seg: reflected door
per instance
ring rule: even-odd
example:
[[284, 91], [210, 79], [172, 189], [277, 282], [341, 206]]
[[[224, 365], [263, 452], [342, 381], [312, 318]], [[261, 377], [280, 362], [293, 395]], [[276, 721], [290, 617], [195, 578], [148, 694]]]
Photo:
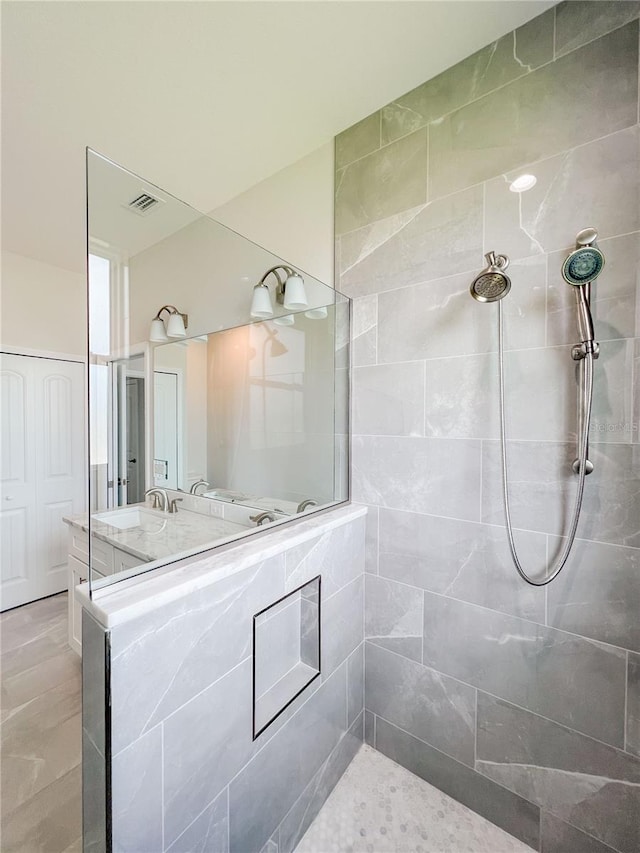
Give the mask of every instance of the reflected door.
[[178, 461], [179, 457], [178, 440], [178, 432], [179, 428], [178, 415], [179, 410], [178, 401], [179, 388], [177, 373], [154, 371], [154, 456], [153, 465], [155, 486], [173, 489], [178, 489]]
[[1, 558], [0, 609], [5, 610], [61, 591], [67, 587], [67, 529], [62, 517], [79, 513], [85, 509], [84, 432], [84, 366], [79, 363], [23, 356], [2, 354], [0, 368], [2, 403], [1, 415], [0, 488]]

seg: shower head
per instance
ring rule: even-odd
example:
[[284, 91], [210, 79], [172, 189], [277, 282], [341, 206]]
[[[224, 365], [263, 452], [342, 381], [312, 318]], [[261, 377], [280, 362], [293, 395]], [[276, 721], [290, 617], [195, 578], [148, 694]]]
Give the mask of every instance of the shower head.
[[511, 282], [504, 272], [509, 264], [509, 259], [504, 255], [497, 255], [492, 251], [485, 255], [488, 266], [475, 278], [470, 287], [470, 292], [474, 299], [484, 303], [497, 301], [506, 296], [511, 287]]
[[601, 272], [605, 262], [604, 255], [594, 244], [597, 237], [597, 231], [592, 228], [588, 228], [578, 233], [576, 240], [576, 249], [569, 254], [562, 266], [562, 275], [566, 282], [575, 286], [585, 285], [595, 280]]

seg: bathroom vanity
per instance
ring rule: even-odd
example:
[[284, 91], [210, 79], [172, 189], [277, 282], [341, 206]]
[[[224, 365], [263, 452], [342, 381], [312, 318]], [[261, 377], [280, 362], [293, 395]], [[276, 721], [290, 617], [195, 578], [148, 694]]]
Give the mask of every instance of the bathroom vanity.
[[168, 558], [177, 559], [198, 550], [202, 551], [233, 540], [255, 525], [251, 518], [252, 512], [261, 512], [248, 506], [234, 505], [193, 495], [185, 495], [180, 499], [187, 502], [191, 509], [181, 509], [174, 513], [158, 511], [143, 503], [120, 507], [92, 514], [90, 529], [88, 516], [84, 515], [65, 517], [68, 528], [69, 644], [76, 652], [81, 653], [81, 606], [75, 588], [88, 581], [89, 561], [89, 535], [92, 537], [91, 555], [92, 581], [98, 586], [103, 579], [124, 579], [142, 568], [148, 569], [163, 562]]

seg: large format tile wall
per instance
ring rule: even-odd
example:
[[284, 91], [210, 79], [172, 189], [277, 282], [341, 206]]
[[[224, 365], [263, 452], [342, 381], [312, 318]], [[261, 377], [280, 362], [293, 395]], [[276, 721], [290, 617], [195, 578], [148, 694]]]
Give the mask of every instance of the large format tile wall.
[[[106, 751], [111, 848], [106, 838], [103, 800], [95, 782], [105, 777], [97, 771], [89, 781], [96, 789], [85, 793], [85, 849], [137, 853], [190, 853], [194, 850], [214, 850], [218, 853], [291, 853], [364, 740], [363, 645], [365, 517], [351, 512], [343, 520], [320, 515], [312, 538], [288, 546], [286, 531], [271, 533], [284, 543], [280, 552], [264, 560], [254, 544], [245, 543], [236, 549], [241, 570], [113, 628], [108, 635], [110, 649], [107, 675], [110, 705], [106, 742], [99, 714], [103, 699], [98, 666], [92, 667], [94, 696], [85, 683], [85, 732], [87, 765], [99, 769]], [[254, 615], [319, 574], [322, 580], [322, 674], [254, 741], [252, 737], [252, 621]], [[270, 654], [265, 650], [256, 664], [279, 669], [275, 657], [290, 658], [290, 633], [280, 642], [272, 632]], [[92, 629], [98, 624], [88, 617], [85, 621], [92, 651], [99, 642]]]
[[[354, 299], [353, 358], [353, 499], [369, 506], [366, 589], [366, 737], [377, 748], [544, 853], [629, 852], [640, 850], [640, 370], [638, 44], [639, 3], [568, 2], [560, 4], [347, 130], [336, 139], [336, 205], [338, 288]], [[512, 291], [503, 303], [506, 327], [506, 375], [512, 508], [518, 548], [528, 572], [539, 575], [560, 551], [575, 494], [576, 382], [569, 346], [577, 340], [573, 294], [560, 276], [561, 262], [584, 226], [596, 226], [608, 264], [594, 288], [593, 307], [601, 354], [597, 364], [590, 452], [596, 470], [588, 477], [577, 542], [564, 572], [547, 588], [531, 588], [518, 577], [508, 552], [501, 501], [497, 366], [497, 307], [474, 302], [468, 291], [488, 249], [511, 256]], [[537, 176], [537, 185], [523, 195], [508, 191], [510, 182], [522, 172]]]

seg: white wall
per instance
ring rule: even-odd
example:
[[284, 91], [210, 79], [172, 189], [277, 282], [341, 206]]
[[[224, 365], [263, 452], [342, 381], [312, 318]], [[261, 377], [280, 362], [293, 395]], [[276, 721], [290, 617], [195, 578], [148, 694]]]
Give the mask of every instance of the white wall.
[[325, 283], [334, 286], [334, 200], [333, 196], [334, 178], [334, 146], [332, 141], [306, 156], [211, 212], [212, 217]]
[[3, 251], [1, 262], [2, 283], [1, 290], [1, 315], [0, 336], [2, 346], [22, 349], [39, 350], [84, 356], [86, 351], [86, 283], [85, 276], [20, 255]]

